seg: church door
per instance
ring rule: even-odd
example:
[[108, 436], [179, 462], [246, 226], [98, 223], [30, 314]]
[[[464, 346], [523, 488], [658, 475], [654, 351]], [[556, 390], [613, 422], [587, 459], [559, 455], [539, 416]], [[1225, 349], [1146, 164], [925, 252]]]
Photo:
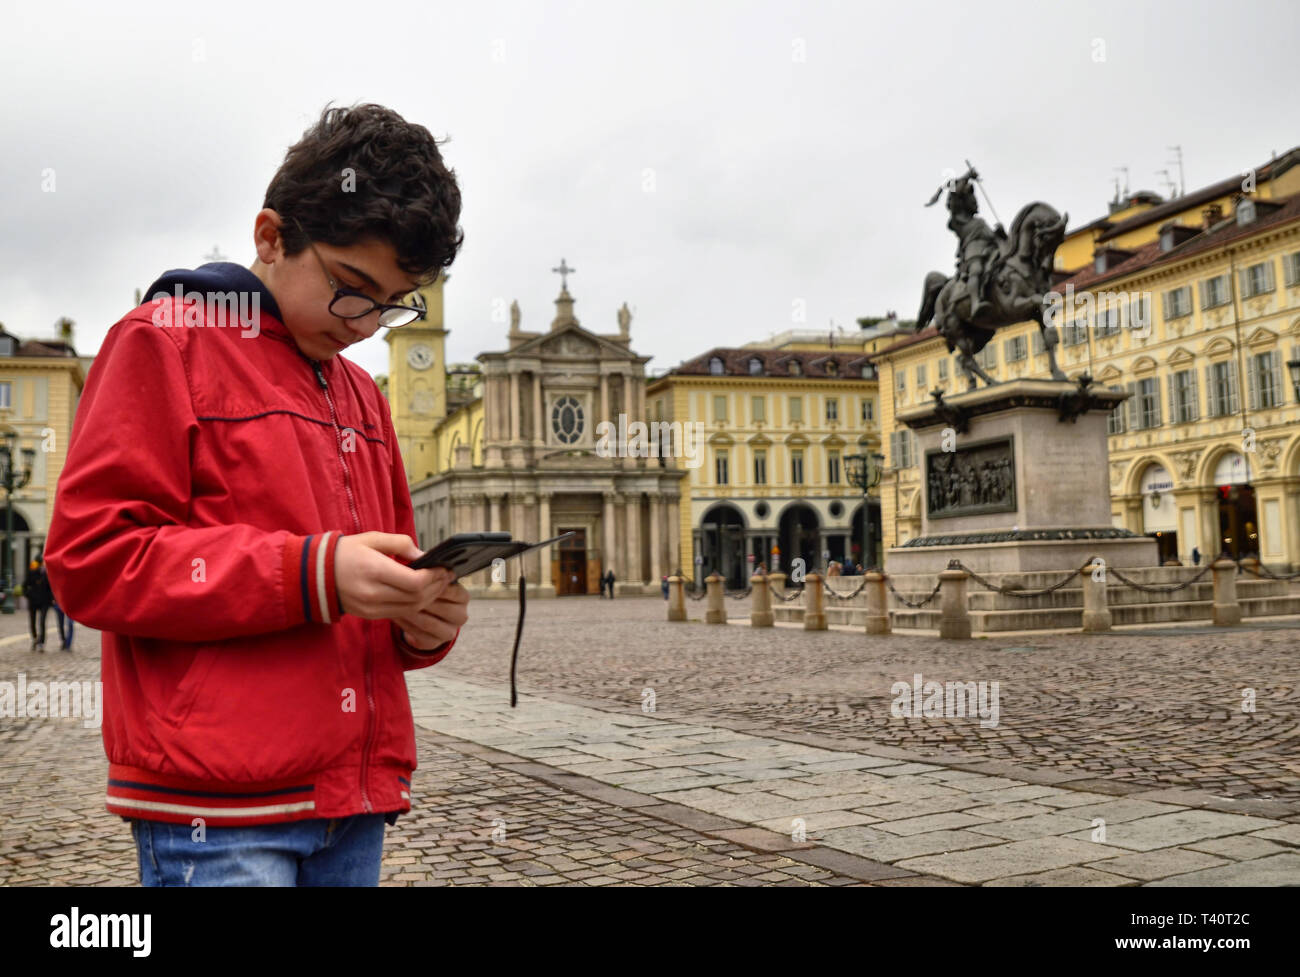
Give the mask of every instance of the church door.
[[[585, 528], [572, 529], [575, 534], [557, 544], [559, 553], [558, 566], [558, 579], [555, 583], [557, 595], [580, 594], [587, 594], [587, 569]], [[571, 531], [560, 527], [556, 533], [562, 533]]]

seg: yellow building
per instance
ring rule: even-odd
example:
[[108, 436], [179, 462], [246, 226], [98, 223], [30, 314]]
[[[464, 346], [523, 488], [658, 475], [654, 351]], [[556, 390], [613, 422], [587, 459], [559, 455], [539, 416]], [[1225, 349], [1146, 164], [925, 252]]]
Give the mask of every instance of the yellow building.
[[[776, 347], [715, 348], [650, 381], [645, 395], [651, 422], [681, 423], [703, 433], [693, 458], [674, 457], [669, 463], [690, 470], [681, 487], [680, 534], [681, 569], [689, 578], [718, 570], [732, 587], [742, 586], [750, 571], [763, 561], [772, 569], [788, 569], [794, 556], [802, 558], [809, 570], [825, 565], [825, 558], [861, 560], [863, 506], [861, 491], [846, 478], [845, 456], [879, 450], [875, 372], [861, 346], [872, 338], [854, 337], [856, 343], [836, 341], [833, 349], [826, 333], [775, 336]], [[879, 541], [878, 506], [873, 505], [876, 537]]]
[[[1110, 483], [1114, 524], [1158, 538], [1161, 558], [1191, 563], [1196, 555], [1257, 553], [1265, 564], [1282, 569], [1300, 567], [1300, 411], [1290, 362], [1300, 361], [1300, 149], [1294, 149], [1256, 170], [1162, 204], [1144, 205], [1072, 233], [1057, 252], [1057, 264], [1074, 270], [1060, 273], [1054, 286], [1061, 313], [1059, 364], [1072, 378], [1087, 373], [1103, 384], [1121, 386], [1133, 394], [1110, 418]], [[881, 495], [886, 546], [898, 545], [920, 532], [919, 472], [911, 433], [893, 422], [896, 411], [925, 401], [934, 387], [955, 393], [966, 385], [944, 341], [929, 329], [898, 341], [875, 356], [882, 391], [881, 424], [887, 435], [887, 473]], [[1001, 330], [978, 359], [998, 379], [1048, 375], [1038, 325], [1024, 322]], [[1083, 242], [1092, 252], [1081, 261]]]
[[[12, 441], [15, 466], [25, 467], [25, 449], [32, 451], [31, 478], [12, 494], [13, 564], [16, 582], [20, 583], [30, 559], [42, 549], [48, 528], [58, 478], [64, 466], [73, 420], [92, 358], [78, 357], [72, 346], [72, 323], [63, 319], [60, 339], [21, 340], [0, 327], [0, 436]], [[6, 516], [0, 509], [0, 532]]]

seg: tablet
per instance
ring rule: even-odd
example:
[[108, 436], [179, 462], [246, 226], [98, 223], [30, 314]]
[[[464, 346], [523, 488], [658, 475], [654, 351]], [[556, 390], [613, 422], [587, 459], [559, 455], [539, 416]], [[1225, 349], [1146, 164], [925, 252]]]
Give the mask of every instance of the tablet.
[[451, 570], [457, 579], [490, 567], [496, 559], [507, 559], [540, 547], [550, 545], [574, 535], [573, 530], [538, 543], [513, 540], [508, 532], [466, 533], [456, 534], [440, 543], [408, 565], [414, 569], [441, 567]]

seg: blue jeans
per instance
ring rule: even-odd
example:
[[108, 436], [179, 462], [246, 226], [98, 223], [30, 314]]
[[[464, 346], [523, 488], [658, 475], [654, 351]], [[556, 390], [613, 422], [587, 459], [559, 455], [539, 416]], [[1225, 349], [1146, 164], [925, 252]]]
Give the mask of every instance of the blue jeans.
[[145, 886], [378, 886], [386, 816], [381, 813], [330, 819], [315, 819], [248, 827], [206, 827], [204, 841], [192, 840], [196, 827], [139, 819], [131, 820], [133, 838], [136, 844], [141, 883]]

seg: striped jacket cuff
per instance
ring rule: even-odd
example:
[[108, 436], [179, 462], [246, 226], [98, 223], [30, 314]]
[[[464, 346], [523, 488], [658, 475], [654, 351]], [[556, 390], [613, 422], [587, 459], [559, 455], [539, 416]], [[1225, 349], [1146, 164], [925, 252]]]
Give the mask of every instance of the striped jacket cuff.
[[334, 564], [336, 548], [343, 534], [336, 530], [307, 536], [291, 536], [286, 542], [283, 554], [283, 576], [288, 617], [291, 624], [310, 622], [330, 624], [339, 620], [344, 613], [336, 585]]

